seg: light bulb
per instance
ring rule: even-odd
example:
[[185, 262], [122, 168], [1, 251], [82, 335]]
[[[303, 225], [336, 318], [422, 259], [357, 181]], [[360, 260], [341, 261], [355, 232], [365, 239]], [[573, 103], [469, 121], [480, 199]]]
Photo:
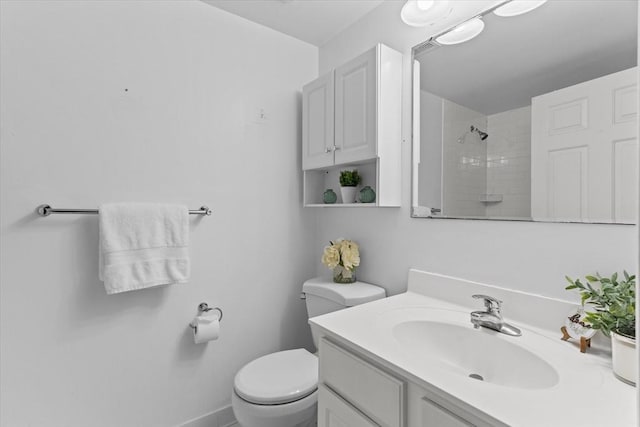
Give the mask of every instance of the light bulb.
[[434, 2], [433, 0], [416, 0], [416, 4], [417, 8], [423, 11], [427, 11], [428, 10], [433, 6]]
[[401, 11], [401, 18], [407, 25], [419, 27], [431, 25], [448, 17], [451, 13], [453, 8], [450, 4], [449, 0], [407, 0]]
[[548, 0], [513, 0], [497, 8], [494, 12], [497, 16], [506, 17], [510, 17], [520, 15], [531, 11], [537, 8], [546, 2]]
[[452, 45], [462, 43], [470, 40], [474, 38], [482, 32], [485, 24], [480, 17], [476, 17], [457, 26], [450, 31], [436, 38], [437, 42], [444, 45]]

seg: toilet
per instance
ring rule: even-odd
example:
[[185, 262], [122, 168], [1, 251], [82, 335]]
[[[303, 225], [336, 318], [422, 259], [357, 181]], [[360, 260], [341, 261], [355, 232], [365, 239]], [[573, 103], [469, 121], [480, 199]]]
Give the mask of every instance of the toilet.
[[[238, 423], [243, 427], [307, 427], [316, 426], [317, 410], [318, 357], [305, 349], [295, 349], [268, 354], [250, 362], [240, 369], [235, 377], [232, 395], [232, 407]], [[362, 282], [356, 282], [352, 284], [337, 284], [326, 278], [315, 278], [304, 282], [303, 289], [309, 318], [383, 298], [387, 295], [383, 288]], [[314, 345], [318, 348], [318, 338], [312, 330]]]

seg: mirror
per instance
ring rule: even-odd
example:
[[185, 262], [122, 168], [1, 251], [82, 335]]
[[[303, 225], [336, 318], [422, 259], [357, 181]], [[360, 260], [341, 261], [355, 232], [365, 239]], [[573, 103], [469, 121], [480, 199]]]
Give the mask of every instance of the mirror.
[[635, 223], [638, 204], [637, 1], [584, 0], [580, 1], [549, 1], [529, 13], [511, 17], [499, 17], [490, 10], [483, 14], [485, 30], [473, 40], [455, 45], [437, 45], [434, 38], [414, 47], [412, 217], [468, 218], [599, 223]]

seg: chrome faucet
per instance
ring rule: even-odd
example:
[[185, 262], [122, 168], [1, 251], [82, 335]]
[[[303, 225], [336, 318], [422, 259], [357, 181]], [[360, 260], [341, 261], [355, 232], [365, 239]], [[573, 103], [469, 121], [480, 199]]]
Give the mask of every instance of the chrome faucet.
[[504, 322], [501, 313], [501, 307], [502, 301], [499, 300], [490, 296], [482, 295], [473, 295], [473, 298], [479, 299], [483, 299], [486, 309], [485, 311], [475, 311], [471, 312], [471, 322], [476, 329], [481, 326], [512, 336], [521, 336], [521, 330]]

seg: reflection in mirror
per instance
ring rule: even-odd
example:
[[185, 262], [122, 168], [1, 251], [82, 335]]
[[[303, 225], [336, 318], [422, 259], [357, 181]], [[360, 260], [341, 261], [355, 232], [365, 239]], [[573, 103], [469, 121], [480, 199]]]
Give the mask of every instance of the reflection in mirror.
[[430, 40], [414, 48], [414, 85], [413, 216], [584, 222], [635, 223], [638, 200], [637, 43], [637, 1], [575, 0], [571, 1], [549, 1], [527, 14], [511, 17], [500, 17], [489, 11], [482, 17], [486, 29], [477, 37], [463, 44], [444, 46]]

